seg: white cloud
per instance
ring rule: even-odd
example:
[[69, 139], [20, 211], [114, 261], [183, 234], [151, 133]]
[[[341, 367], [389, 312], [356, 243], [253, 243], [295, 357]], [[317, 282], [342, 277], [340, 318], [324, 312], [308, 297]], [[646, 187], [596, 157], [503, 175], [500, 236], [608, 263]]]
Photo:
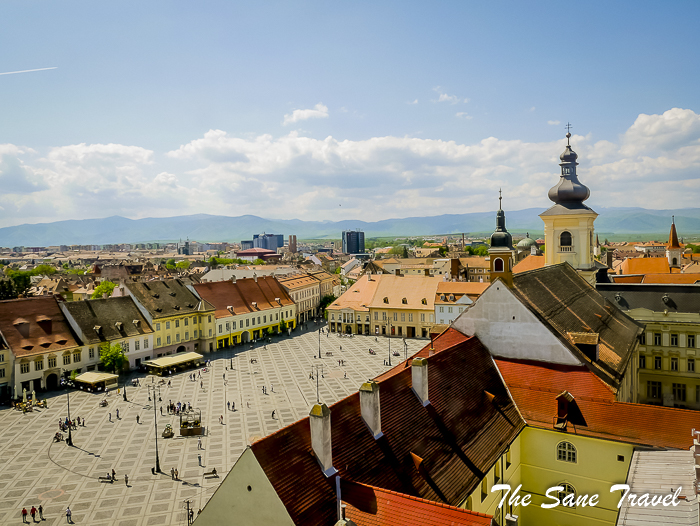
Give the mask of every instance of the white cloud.
[[560, 121], [558, 120], [549, 120], [548, 119], [547, 124], [552, 125], [560, 125]]
[[455, 95], [450, 95], [444, 92], [443, 91], [440, 86], [436, 86], [438, 87], [433, 88], [433, 91], [437, 92], [439, 95], [437, 100], [433, 100], [433, 102], [447, 102], [453, 104], [457, 104], [461, 102], [466, 103], [470, 102], [468, 98], [462, 98]]
[[[504, 204], [509, 210], [548, 206], [547, 190], [558, 182], [558, 156], [567, 144], [562, 131], [554, 141], [530, 142], [489, 137], [470, 145], [444, 140], [388, 136], [354, 140], [306, 137], [295, 131], [285, 135], [233, 136], [222, 130], [211, 131], [163, 155], [141, 147], [113, 144], [78, 144], [53, 148], [43, 153], [15, 145], [0, 145], [0, 180], [6, 190], [0, 197], [0, 225], [115, 215], [131, 217], [168, 216], [202, 213], [324, 220], [351, 219], [376, 219], [494, 210], [499, 186], [504, 189]], [[579, 156], [579, 177], [590, 189], [592, 206], [695, 207], [700, 186], [700, 116], [689, 110], [673, 109], [659, 115], [640, 115], [617, 141], [597, 140], [591, 135], [574, 135], [570, 142]]]
[[407, 104], [412, 105], [418, 104], [418, 99], [413, 100], [412, 102], [408, 102]]
[[468, 120], [471, 120], [473, 117], [466, 112], [457, 112], [455, 115], [456, 117]]
[[314, 106], [314, 109], [296, 109], [290, 114], [285, 114], [283, 124], [284, 125], [292, 124], [300, 121], [318, 118], [327, 118], [329, 115], [327, 106], [322, 103], [319, 103]]

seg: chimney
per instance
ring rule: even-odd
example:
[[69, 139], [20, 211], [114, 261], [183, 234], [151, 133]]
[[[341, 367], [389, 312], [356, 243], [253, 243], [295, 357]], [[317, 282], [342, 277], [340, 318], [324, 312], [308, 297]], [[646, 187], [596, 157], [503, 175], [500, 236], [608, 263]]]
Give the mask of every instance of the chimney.
[[537, 250], [538, 252], [537, 245], [532, 245], [531, 250], [531, 255], [537, 255]]
[[231, 277], [232, 284], [233, 282], [235, 285], [236, 281], [236, 277], [234, 273]]
[[381, 430], [380, 398], [379, 391], [379, 384], [375, 381], [369, 381], [362, 384], [359, 391], [361, 414], [363, 419], [369, 428], [374, 438], [377, 439], [384, 435]]
[[428, 361], [424, 358], [417, 358], [412, 360], [412, 389], [421, 402], [423, 406], [427, 406], [430, 403], [428, 397]]
[[254, 273], [253, 276], [255, 283], [257, 283], [257, 273]]
[[396, 268], [398, 269], [395, 269], [395, 275], [397, 276], [401, 276], [401, 272], [400, 268]]
[[613, 267], [614, 251], [608, 248], [606, 252], [606, 263], [609, 269], [612, 269]]
[[338, 472], [333, 466], [332, 461], [331, 428], [331, 415], [330, 410], [327, 405], [324, 403], [314, 405], [310, 412], [309, 417], [311, 436], [311, 442], [312, 448], [325, 476], [329, 477]]

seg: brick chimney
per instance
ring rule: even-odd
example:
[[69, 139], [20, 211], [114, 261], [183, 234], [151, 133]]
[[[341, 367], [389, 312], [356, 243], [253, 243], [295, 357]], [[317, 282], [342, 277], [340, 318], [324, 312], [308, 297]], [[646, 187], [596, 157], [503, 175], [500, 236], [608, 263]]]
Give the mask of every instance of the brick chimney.
[[311, 436], [311, 442], [312, 448], [324, 474], [327, 478], [338, 472], [333, 466], [332, 461], [331, 426], [331, 415], [330, 410], [327, 405], [325, 403], [314, 405], [310, 412], [309, 417]]
[[424, 358], [417, 358], [412, 360], [412, 389], [421, 402], [423, 406], [427, 406], [430, 403], [428, 397], [428, 361]]
[[377, 439], [384, 435], [381, 430], [380, 398], [379, 391], [379, 384], [375, 381], [369, 381], [361, 385], [359, 391], [361, 414], [363, 419], [369, 428], [374, 438]]

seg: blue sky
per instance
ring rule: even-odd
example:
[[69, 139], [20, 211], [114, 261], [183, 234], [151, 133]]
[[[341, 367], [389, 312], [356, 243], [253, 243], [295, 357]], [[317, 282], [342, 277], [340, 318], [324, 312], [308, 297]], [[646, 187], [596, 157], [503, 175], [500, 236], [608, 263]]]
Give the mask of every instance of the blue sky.
[[695, 207], [700, 169], [699, 47], [696, 23], [700, 14], [699, 2], [343, 2], [37, 2], [23, 0], [0, 5], [0, 73], [47, 67], [58, 69], [0, 76], [0, 181], [5, 189], [0, 199], [0, 225], [116, 215], [139, 217], [205, 213], [322, 220], [348, 218], [369, 219], [493, 210], [498, 186], [504, 186], [504, 204], [513, 209], [547, 205], [546, 190], [556, 183], [565, 122], [571, 121], [574, 147], [580, 154], [580, 179], [591, 187], [593, 206]]

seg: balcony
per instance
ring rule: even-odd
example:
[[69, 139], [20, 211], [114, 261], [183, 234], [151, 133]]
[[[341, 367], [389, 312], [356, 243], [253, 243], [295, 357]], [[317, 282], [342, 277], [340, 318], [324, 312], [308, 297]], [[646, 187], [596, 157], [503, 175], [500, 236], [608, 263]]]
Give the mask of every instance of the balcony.
[[571, 246], [560, 246], [559, 252], [573, 252], [573, 247]]

